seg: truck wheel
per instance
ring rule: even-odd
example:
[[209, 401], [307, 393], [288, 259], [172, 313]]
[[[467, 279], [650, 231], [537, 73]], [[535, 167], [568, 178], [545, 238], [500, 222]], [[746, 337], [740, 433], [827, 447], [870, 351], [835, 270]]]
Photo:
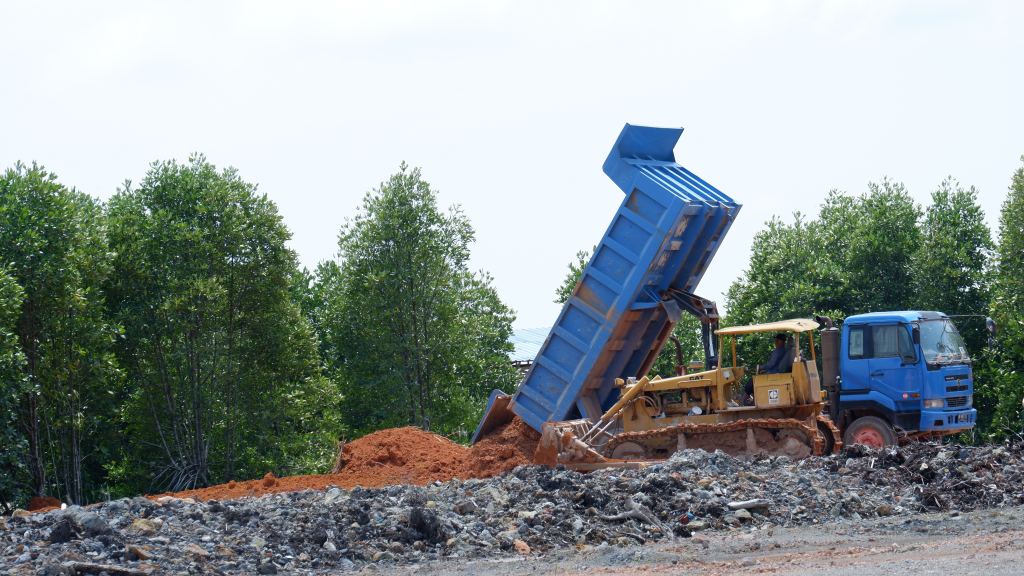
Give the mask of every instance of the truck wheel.
[[895, 445], [897, 441], [895, 433], [890, 425], [882, 419], [874, 416], [864, 416], [851, 423], [847, 428], [843, 436], [843, 440], [846, 445], [860, 444], [875, 448], [881, 448]]

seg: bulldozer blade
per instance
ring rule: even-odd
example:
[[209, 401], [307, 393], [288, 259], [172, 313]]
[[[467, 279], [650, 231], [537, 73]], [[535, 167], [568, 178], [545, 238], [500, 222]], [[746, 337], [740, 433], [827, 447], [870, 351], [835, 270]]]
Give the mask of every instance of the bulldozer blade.
[[567, 469], [579, 472], [588, 472], [612, 468], [619, 469], [627, 469], [632, 470], [641, 469], [651, 465], [661, 463], [660, 461], [608, 461], [606, 462], [584, 463], [568, 463], [564, 465]]
[[570, 468], [579, 464], [593, 464], [614, 461], [603, 456], [586, 443], [580, 440], [575, 433], [574, 425], [579, 426], [581, 421], [551, 422], [545, 423], [542, 428], [541, 437], [535, 452], [534, 459], [535, 463], [552, 467], [563, 465]]

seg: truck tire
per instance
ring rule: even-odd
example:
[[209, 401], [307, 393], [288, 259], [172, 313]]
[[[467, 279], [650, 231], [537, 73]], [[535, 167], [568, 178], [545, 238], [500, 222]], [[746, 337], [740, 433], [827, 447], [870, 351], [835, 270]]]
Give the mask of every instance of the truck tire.
[[897, 440], [894, 430], [885, 420], [874, 416], [863, 416], [852, 422], [846, 429], [843, 435], [843, 440], [845, 445], [861, 444], [875, 448], [882, 448], [895, 445]]

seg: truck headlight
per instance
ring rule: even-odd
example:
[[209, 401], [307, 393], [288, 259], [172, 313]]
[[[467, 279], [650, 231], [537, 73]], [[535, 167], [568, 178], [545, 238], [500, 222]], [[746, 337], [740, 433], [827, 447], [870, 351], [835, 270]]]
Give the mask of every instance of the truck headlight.
[[940, 409], [944, 407], [944, 399], [928, 399], [924, 401], [924, 408], [929, 409]]

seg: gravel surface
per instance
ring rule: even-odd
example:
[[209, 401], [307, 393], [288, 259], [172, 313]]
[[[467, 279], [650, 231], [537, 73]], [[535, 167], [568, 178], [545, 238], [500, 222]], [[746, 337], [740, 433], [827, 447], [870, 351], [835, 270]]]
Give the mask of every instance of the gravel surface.
[[1006, 509], [1024, 505], [1024, 453], [1021, 446], [969, 447], [918, 444], [879, 452], [853, 447], [841, 455], [792, 461], [784, 457], [744, 459], [696, 450], [679, 453], [665, 463], [631, 471], [609, 470], [586, 474], [527, 465], [496, 478], [371, 489], [305, 491], [234, 500], [198, 502], [182, 498], [128, 499], [38, 514], [20, 513], [0, 521], [0, 570], [13, 574], [282, 573], [321, 573], [373, 569], [392, 571], [413, 565], [437, 568], [481, 559], [503, 562], [600, 550], [626, 555], [664, 547], [683, 546], [737, 532], [752, 534], [819, 524], [856, 527], [863, 523], [912, 521], [923, 513], [942, 511], [947, 515], [982, 509]]
[[984, 574], [988, 576], [1019, 576], [1024, 559], [1024, 506], [1004, 509], [968, 512], [929, 513], [791, 527], [748, 527], [712, 532], [685, 540], [665, 541], [634, 547], [601, 546], [564, 550], [541, 556], [443, 560], [391, 567], [387, 573], [399, 576], [430, 573], [445, 576], [537, 576], [670, 575], [717, 576], [734, 575], [851, 576], [904, 576], [962, 574]]

